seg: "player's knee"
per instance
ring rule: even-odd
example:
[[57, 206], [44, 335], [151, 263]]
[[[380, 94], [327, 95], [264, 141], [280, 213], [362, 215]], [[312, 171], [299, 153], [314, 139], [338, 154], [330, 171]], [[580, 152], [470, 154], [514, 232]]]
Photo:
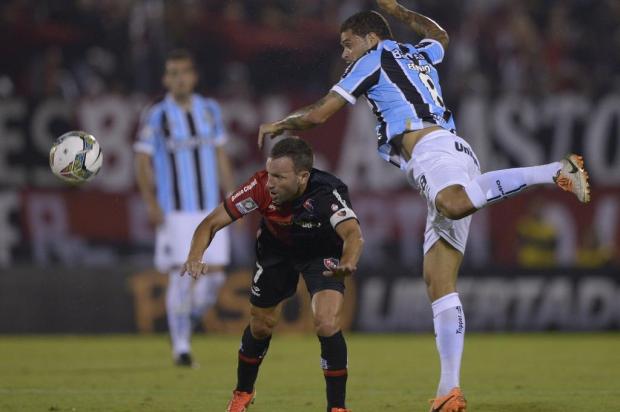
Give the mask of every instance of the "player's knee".
[[340, 330], [340, 326], [339, 321], [337, 316], [329, 314], [330, 315], [316, 315], [314, 319], [314, 324], [317, 335], [322, 336], [332, 336]]
[[252, 335], [253, 336], [258, 339], [264, 339], [272, 335], [273, 330], [275, 326], [275, 322], [272, 322], [268, 319], [252, 318], [250, 322], [250, 326]]
[[264, 339], [272, 335], [273, 330], [277, 324], [277, 319], [275, 316], [256, 311], [252, 311], [251, 315], [250, 324], [251, 332], [254, 337], [260, 339]]
[[167, 312], [176, 316], [189, 315], [191, 311], [191, 303], [190, 299], [181, 299], [168, 297], [166, 302]]
[[456, 282], [455, 278], [451, 277], [441, 276], [434, 276], [429, 273], [425, 271], [423, 275], [424, 280], [426, 284], [428, 296], [429, 296], [432, 302], [448, 294], [456, 291]]
[[471, 213], [470, 207], [468, 207], [468, 199], [464, 189], [460, 186], [451, 186], [444, 189], [438, 193], [435, 199], [435, 204], [437, 209], [441, 214], [449, 219], [456, 220], [466, 217]]

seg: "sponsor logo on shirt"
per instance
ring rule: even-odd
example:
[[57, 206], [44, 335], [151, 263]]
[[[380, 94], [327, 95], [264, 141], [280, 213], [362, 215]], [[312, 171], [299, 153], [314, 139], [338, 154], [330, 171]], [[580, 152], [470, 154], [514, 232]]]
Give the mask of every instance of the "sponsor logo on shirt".
[[410, 63], [407, 65], [409, 69], [424, 73], [429, 73], [430, 71], [430, 67], [427, 65], [420, 65], [412, 63]]
[[321, 227], [321, 222], [301, 221], [294, 222], [303, 228], [311, 229], [313, 228], [317, 228]]
[[231, 199], [234, 203], [234, 200], [243, 194], [246, 193], [252, 189], [257, 184], [257, 180], [253, 179], [249, 184], [243, 187], [243, 188], [232, 195]]

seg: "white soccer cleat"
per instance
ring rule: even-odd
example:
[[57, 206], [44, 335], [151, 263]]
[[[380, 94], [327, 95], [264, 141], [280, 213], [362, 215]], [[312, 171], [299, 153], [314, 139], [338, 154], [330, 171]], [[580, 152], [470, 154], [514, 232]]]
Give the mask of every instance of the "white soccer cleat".
[[590, 192], [589, 177], [588, 173], [584, 168], [583, 158], [580, 156], [575, 154], [571, 154], [561, 160], [562, 167], [557, 173], [553, 180], [562, 189], [574, 193], [580, 202], [584, 203], [588, 203], [591, 197]]

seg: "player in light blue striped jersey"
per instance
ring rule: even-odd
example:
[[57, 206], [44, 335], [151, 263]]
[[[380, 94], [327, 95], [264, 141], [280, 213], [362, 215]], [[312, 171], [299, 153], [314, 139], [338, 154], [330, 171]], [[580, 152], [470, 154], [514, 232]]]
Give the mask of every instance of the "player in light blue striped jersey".
[[378, 151], [381, 156], [402, 169], [413, 187], [419, 190], [426, 199], [428, 209], [423, 248], [424, 256], [423, 273], [432, 308], [437, 348], [440, 356], [441, 372], [436, 397], [430, 410], [434, 412], [466, 412], [466, 402], [460, 387], [460, 370], [466, 324], [464, 312], [456, 287], [456, 281], [466, 244], [472, 213], [485, 206], [505, 199], [534, 185], [553, 184], [576, 195], [579, 201], [586, 203], [590, 200], [588, 177], [581, 157], [573, 154], [559, 161], [544, 165], [492, 171], [481, 174], [478, 159], [469, 144], [456, 134], [454, 121], [443, 98], [436, 67], [442, 61], [449, 41], [448, 34], [433, 20], [403, 7], [394, 0], [376, 0], [381, 9], [405, 23], [422, 38], [417, 44], [401, 43], [394, 40], [389, 25], [382, 15], [373, 11], [362, 11], [348, 18], [341, 26], [340, 35], [343, 58], [349, 65], [341, 79], [324, 98], [311, 105], [296, 111], [277, 122], [261, 125], [258, 139], [259, 147], [266, 136], [273, 137], [287, 130], [305, 130], [323, 123], [348, 103], [354, 104], [361, 95], [365, 97], [377, 118]]
[[226, 193], [235, 189], [229, 160], [223, 148], [226, 138], [220, 108], [216, 101], [194, 93], [198, 78], [193, 57], [185, 50], [174, 50], [166, 59], [163, 81], [167, 93], [163, 99], [150, 107], [143, 116], [137, 141], [134, 146], [136, 154], [136, 177], [141, 194], [146, 204], [150, 222], [156, 226], [155, 265], [158, 270], [170, 274], [166, 300], [167, 313], [175, 363], [181, 366], [192, 366], [190, 338], [194, 324], [200, 320], [205, 311], [215, 303], [218, 291], [225, 279], [224, 268], [229, 262], [230, 252], [228, 232], [219, 232], [214, 240], [215, 248], [209, 250], [203, 259], [209, 264], [211, 274], [192, 282], [191, 277], [180, 277], [180, 269], [188, 253], [193, 232], [203, 218], [221, 202], [220, 189]]

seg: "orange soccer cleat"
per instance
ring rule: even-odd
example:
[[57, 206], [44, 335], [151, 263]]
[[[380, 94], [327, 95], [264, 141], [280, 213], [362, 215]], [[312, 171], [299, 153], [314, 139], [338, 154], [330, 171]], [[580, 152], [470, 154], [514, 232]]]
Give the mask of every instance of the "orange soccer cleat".
[[331, 412], [353, 412], [350, 409], [340, 408], [333, 407], [335, 408], [331, 408]]
[[430, 401], [432, 403], [431, 407], [430, 412], [466, 412], [466, 407], [467, 403], [461, 390], [457, 386], [450, 391], [447, 395], [438, 397]]
[[250, 404], [254, 402], [255, 396], [255, 390], [251, 393], [240, 391], [234, 390], [232, 399], [229, 402], [227, 406], [226, 412], [246, 412]]
[[585, 170], [584, 165], [583, 158], [575, 154], [571, 154], [561, 160], [562, 167], [554, 178], [555, 183], [563, 190], [571, 192], [576, 195], [579, 201], [583, 203], [588, 203], [590, 200], [590, 189], [588, 179], [589, 179], [588, 172]]

